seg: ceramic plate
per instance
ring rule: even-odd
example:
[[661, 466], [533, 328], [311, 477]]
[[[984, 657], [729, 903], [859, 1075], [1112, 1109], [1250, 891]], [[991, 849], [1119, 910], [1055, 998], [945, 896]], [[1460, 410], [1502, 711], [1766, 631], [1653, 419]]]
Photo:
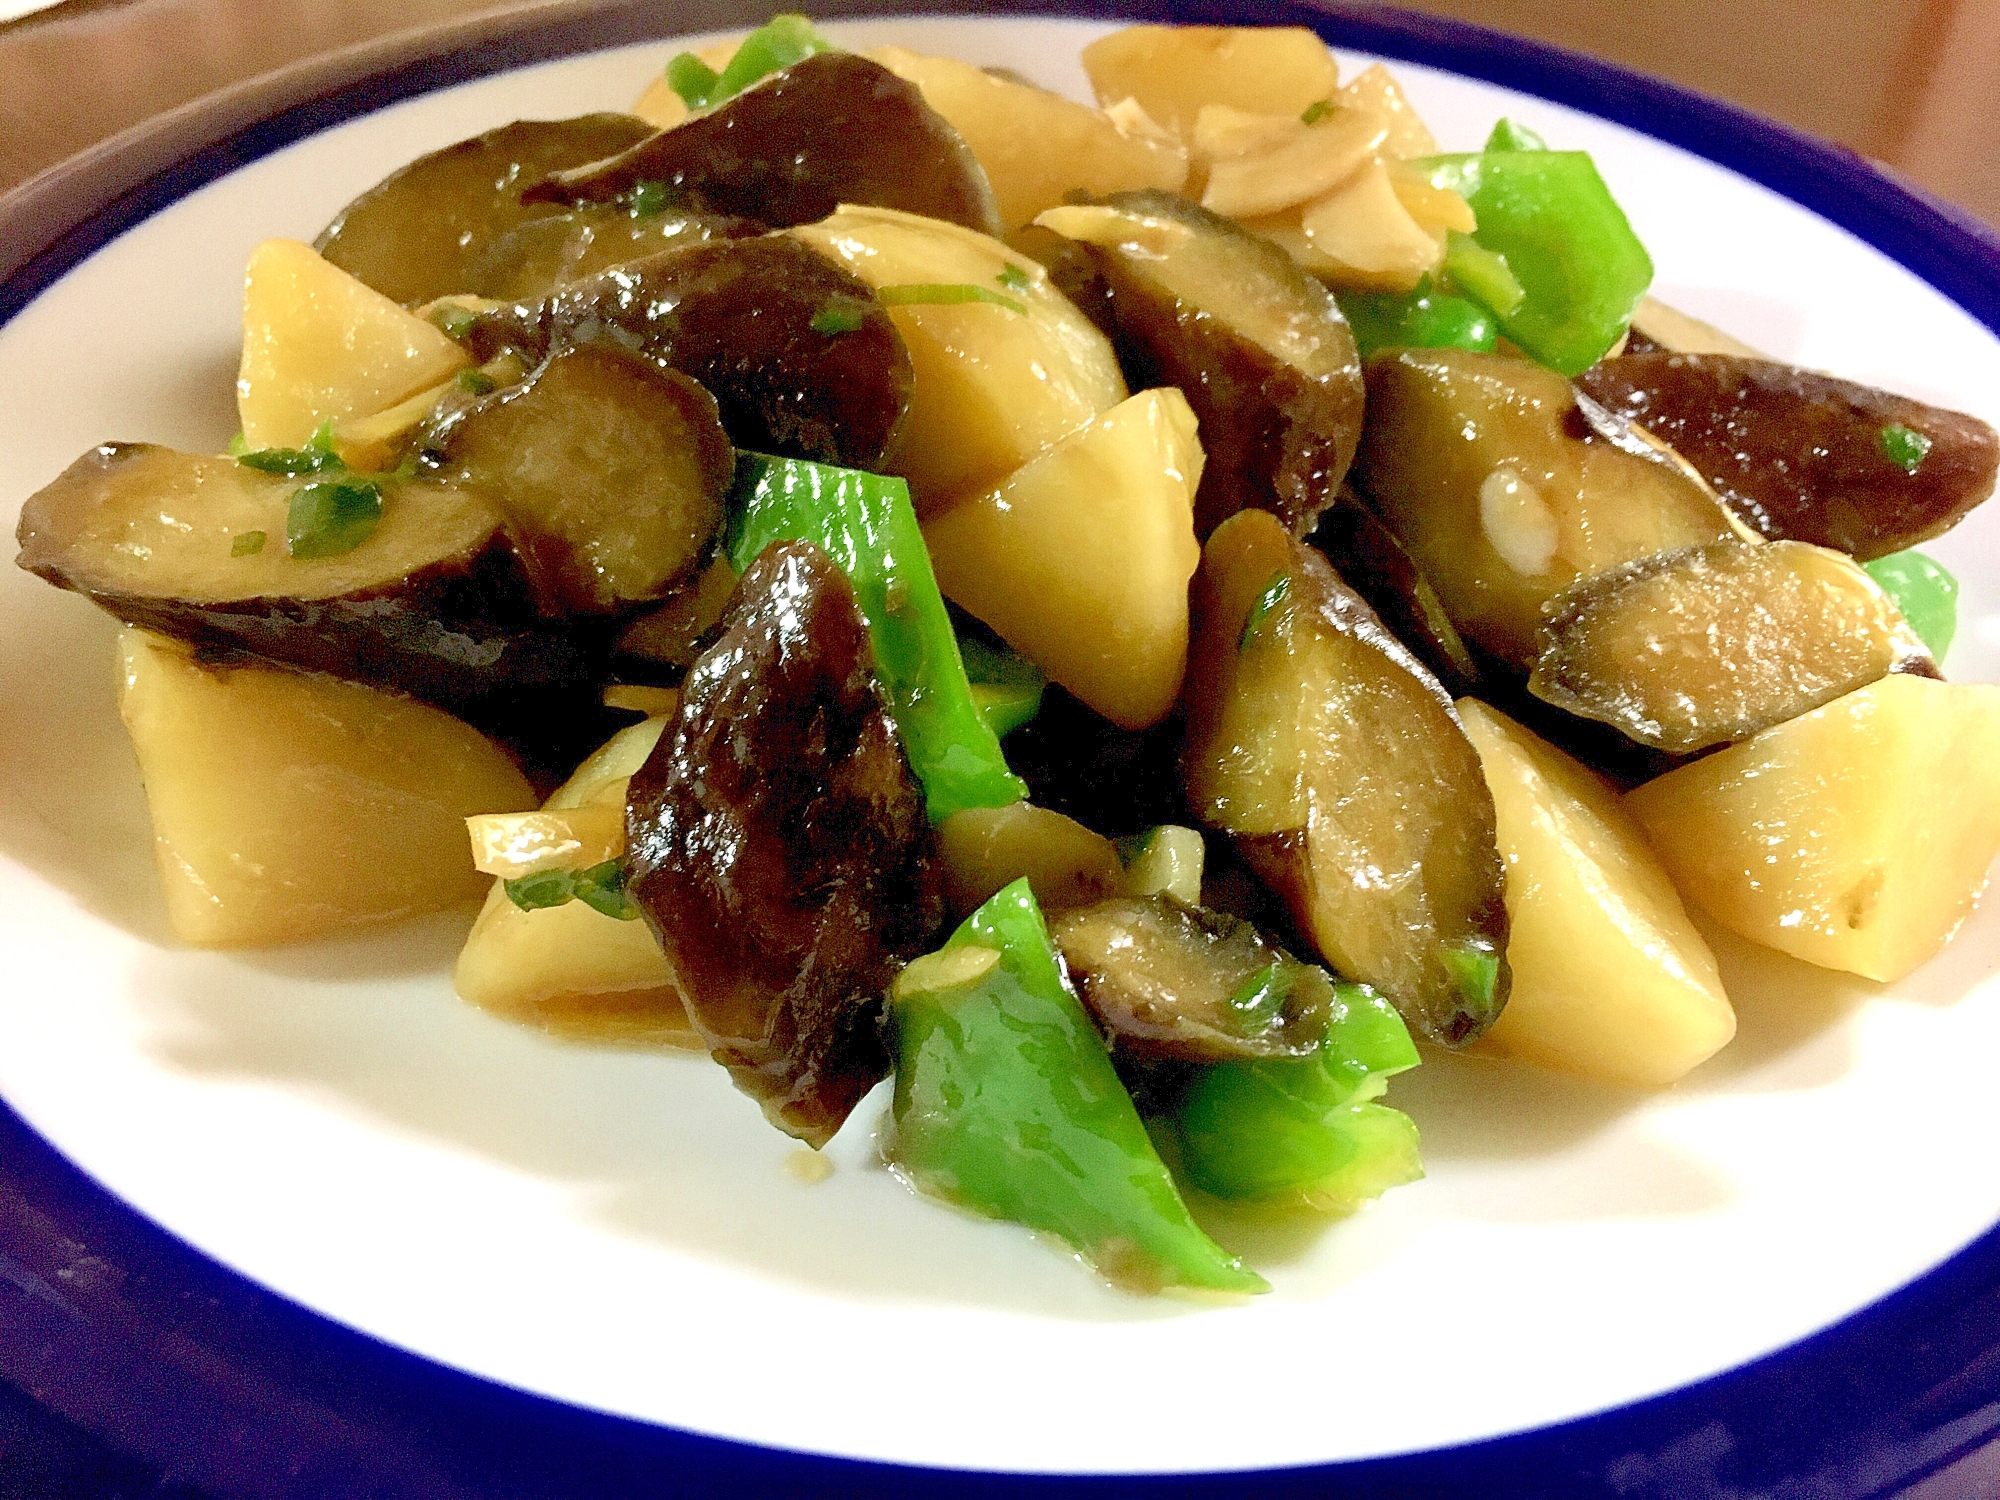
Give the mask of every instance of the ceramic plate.
[[[330, 1450], [281, 1412], [258, 1443], [418, 1466], [538, 1432], [574, 1455], [559, 1483], [583, 1484], [607, 1462], [675, 1462], [683, 1478], [778, 1462], [738, 1445], [790, 1451], [825, 1484], [856, 1472], [816, 1457], [1038, 1476], [1186, 1474], [1346, 1464], [1357, 1485], [1484, 1470], [1488, 1494], [1566, 1462], [1578, 1483], [1647, 1485], [1716, 1483], [1780, 1450], [1745, 1453], [1759, 1379], [1832, 1383], [1817, 1425], [1834, 1493], [1864, 1493], [1941, 1461], [1987, 1428], [1943, 1429], [1997, 1393], [1976, 1367], [1948, 1413], [1911, 1417], [1909, 1381], [1954, 1375], [1987, 1347], [1911, 1350], [1912, 1315], [1970, 1333], [1992, 1247], [1959, 1256], [2000, 1218], [1998, 906], [1980, 909], [1941, 959], [1891, 988], [1811, 969], [1710, 931], [1741, 1021], [1738, 1040], [1674, 1091], [1632, 1094], [1508, 1065], [1435, 1057], [1390, 1094], [1422, 1127], [1429, 1178], [1340, 1223], [1208, 1215], [1214, 1234], [1267, 1272], [1272, 1295], [1223, 1309], [1122, 1295], [1019, 1231], [911, 1197], [876, 1159], [879, 1095], [841, 1133], [820, 1183], [706, 1060], [567, 1046], [461, 1005], [447, 977], [468, 917], [455, 913], [368, 937], [243, 955], [187, 952], [165, 935], [142, 796], [113, 705], [110, 620], [12, 569], [0, 578], [0, 1063], [23, 1280], [75, 1314], [67, 1323], [23, 1292], [16, 1329], [41, 1316], [60, 1381], [6, 1372], [89, 1408], [88, 1350], [167, 1384], [142, 1421], [100, 1376], [93, 1424], [200, 1473], [206, 1393], [321, 1412]], [[264, 237], [310, 238], [346, 200], [407, 159], [503, 121], [625, 107], [674, 49], [655, 41], [605, 47], [648, 25], [615, 8], [346, 88], [182, 161], [14, 275], [0, 338], [0, 500], [6, 514], [89, 445], [113, 437], [215, 452], [231, 434], [241, 265]], [[1535, 48], [1374, 14], [1322, 21], [1350, 71], [1383, 52], [1446, 147], [1474, 149], [1503, 113], [1595, 158], [1656, 260], [1657, 295], [1784, 357], [2000, 420], [1993, 247], [1859, 168], [1712, 105]], [[1018, 15], [848, 19], [829, 29], [850, 46], [887, 41], [1000, 66], [1087, 98], [1076, 53], [1107, 21]], [[1932, 549], [1965, 583], [1953, 676], [2000, 679], [2000, 512], [1982, 511]], [[126, 1284], [142, 1262], [148, 1286], [219, 1299], [213, 1314], [165, 1311]], [[193, 1383], [173, 1336], [211, 1349], [229, 1374]], [[1866, 1368], [1870, 1336], [1904, 1350], [1901, 1376]], [[1296, 20], [1303, 13], [1245, 4], [1208, 9], [1243, 20]], [[1853, 1324], [1844, 1321], [1948, 1261], [1947, 1272]], [[80, 1253], [54, 1270], [38, 1262], [64, 1234]], [[1839, 1471], [1869, 1433], [1870, 1473]]]

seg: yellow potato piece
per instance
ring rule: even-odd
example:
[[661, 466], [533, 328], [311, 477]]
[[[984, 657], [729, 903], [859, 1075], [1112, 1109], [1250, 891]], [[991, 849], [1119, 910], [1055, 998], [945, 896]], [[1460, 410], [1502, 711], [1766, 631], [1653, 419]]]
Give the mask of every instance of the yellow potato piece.
[[584, 870], [622, 854], [627, 843], [622, 805], [594, 804], [575, 809], [481, 814], [466, 819], [475, 868], [483, 874], [509, 880], [553, 870]]
[[1303, 208], [1300, 227], [1316, 258], [1306, 265], [1337, 284], [1408, 291], [1439, 264], [1443, 255], [1439, 239], [1416, 221], [1401, 200], [1383, 162], [1373, 159], [1329, 193]]
[[[684, 100], [668, 83], [663, 71], [643, 90], [629, 112], [660, 130], [669, 129], [683, 122], [691, 112]], [[696, 51], [695, 55], [715, 72], [720, 73], [732, 58], [742, 39], [740, 34]]]
[[[786, 231], [832, 258], [877, 289], [917, 285], [971, 285], [1003, 293], [1027, 307], [1025, 315], [988, 303], [893, 306], [890, 313], [908, 348], [913, 368], [912, 398], [884, 469], [907, 478], [920, 517], [935, 514], [965, 494], [994, 484], [1126, 397], [1126, 388], [1111, 344], [1049, 280], [1043, 268], [1014, 249], [975, 231], [896, 210], [847, 205], [819, 223]], [[1013, 266], [1028, 285], [1009, 289], [1001, 279]]]
[[1803, 960], [1884, 982], [1902, 977], [1941, 950], [1984, 888], [2000, 837], [2000, 686], [1954, 684], [1897, 674], [1667, 774], [1628, 793], [1626, 802], [1683, 892], [1732, 931]]
[[[455, 966], [454, 984], [462, 999], [498, 1014], [578, 1039], [642, 1044], [699, 1045], [663, 953], [645, 920], [625, 921], [602, 914], [581, 901], [529, 911], [516, 906], [496, 879]], [[628, 778], [646, 762], [668, 720], [654, 717], [619, 732], [589, 757], [543, 807], [546, 814], [623, 808]]]
[[303, 243], [283, 239], [264, 241], [251, 255], [246, 272], [243, 305], [243, 345], [237, 390], [239, 415], [245, 443], [252, 449], [303, 446], [322, 422], [376, 414], [446, 380], [472, 362], [463, 349], [434, 326], [334, 266]]
[[1191, 507], [1203, 464], [1194, 415], [1178, 390], [1162, 389], [1133, 396], [988, 492], [965, 500], [926, 524], [925, 533], [940, 588], [1089, 706], [1125, 728], [1139, 729], [1164, 717], [1178, 696], [1188, 647], [1188, 585], [1200, 561]]
[[[1248, 118], [1221, 105], [1204, 108], [1197, 126], [1197, 140], [1209, 143], [1211, 163], [1201, 205], [1216, 213], [1239, 218], [1270, 214], [1318, 198], [1342, 183], [1366, 163], [1386, 135], [1386, 126], [1373, 116], [1338, 107], [1310, 126], [1295, 117], [1262, 117], [1272, 125], [1267, 131], [1246, 125]], [[1228, 151], [1237, 139], [1255, 142], [1242, 151]]]
[[1338, 65], [1319, 35], [1305, 28], [1241, 28], [1138, 25], [1102, 37], [1083, 49], [1082, 62], [1101, 106], [1135, 97], [1152, 118], [1190, 141], [1202, 106], [1223, 104], [1242, 111], [1298, 116], [1316, 102], [1333, 98], [1339, 89]]
[[1400, 86], [1384, 66], [1378, 63], [1370, 66], [1343, 86], [1336, 98], [1339, 103], [1380, 116], [1389, 129], [1384, 149], [1392, 158], [1407, 159], [1433, 155], [1439, 152], [1438, 142], [1409, 103]]
[[881, 47], [868, 55], [923, 91], [926, 102], [959, 132], [988, 175], [998, 202], [1002, 223], [1012, 229], [1026, 224], [1079, 188], [1095, 195], [1152, 188], [1178, 192], [1187, 179], [1188, 153], [1171, 141], [1122, 131], [1104, 111], [1083, 106], [1049, 91], [994, 76], [967, 62], [919, 55], [896, 47]]
[[1122, 871], [1116, 848], [1107, 838], [1060, 813], [1024, 801], [1003, 808], [961, 810], [938, 827], [938, 848], [951, 908], [962, 917], [1018, 878], [1027, 878], [1038, 903], [1046, 910], [1094, 902], [1120, 888]]
[[474, 730], [439, 710], [362, 685], [267, 666], [206, 667], [179, 643], [130, 629], [121, 635], [121, 714], [133, 739], [154, 823], [156, 850], [172, 926], [181, 939], [204, 948], [298, 942], [477, 899], [486, 882], [473, 868], [463, 820], [476, 813], [522, 811], [535, 799], [510, 757]]
[[1659, 1086], [1680, 1078], [1731, 1040], [1736, 1023], [1712, 954], [1689, 920], [1674, 887], [1639, 829], [1607, 786], [1579, 763], [1496, 711], [1468, 698], [1457, 705], [1495, 801], [1498, 846], [1506, 867], [1505, 903], [1511, 927], [1507, 955], [1514, 979], [1507, 1005], [1482, 1042], [1482, 1049], [1614, 1083]]

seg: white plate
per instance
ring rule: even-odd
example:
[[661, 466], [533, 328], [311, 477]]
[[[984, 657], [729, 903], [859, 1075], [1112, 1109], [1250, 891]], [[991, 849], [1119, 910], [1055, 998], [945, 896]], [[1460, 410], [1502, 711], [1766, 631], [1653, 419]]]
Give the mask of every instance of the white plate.
[[[809, 1186], [786, 1169], [793, 1148], [705, 1060], [575, 1048], [492, 1019], [457, 1002], [446, 976], [468, 919], [457, 914], [364, 939], [237, 956], [185, 952], [165, 937], [142, 796], [113, 705], [110, 620], [12, 569], [0, 592], [0, 1095], [109, 1189], [225, 1264], [329, 1316], [445, 1363], [578, 1404], [755, 1443], [910, 1462], [1041, 1472], [1176, 1471], [1321, 1462], [1455, 1444], [1603, 1409], [1724, 1370], [1821, 1328], [1938, 1263], [2000, 1218], [2000, 1096], [1989, 1075], [2000, 1046], [2000, 915], [1983, 908], [1940, 960], [1893, 988], [1833, 976], [1711, 933], [1742, 1022], [1736, 1043], [1672, 1092], [1634, 1095], [1506, 1065], [1434, 1058], [1390, 1093], [1422, 1126], [1430, 1177], [1341, 1224], [1213, 1218], [1214, 1232], [1270, 1276], [1271, 1296], [1223, 1309], [1114, 1293], [1046, 1244], [910, 1196], [874, 1160], [875, 1098], [834, 1144], [832, 1179]], [[263, 237], [310, 238], [345, 200], [414, 155], [510, 119], [625, 107], [673, 48], [650, 44], [527, 68], [401, 103], [280, 150], [179, 200], [79, 265], [0, 331], [0, 506], [6, 514], [89, 445], [111, 437], [216, 451], [231, 433], [241, 265]], [[1397, 66], [1415, 102], [1447, 147], [1476, 148], [1501, 113], [1593, 154], [1656, 259], [1659, 295], [1779, 355], [2000, 420], [2000, 343], [1943, 297], [1844, 231], [1735, 174], [1603, 120], [1417, 66]], [[852, 46], [888, 41], [1008, 67], [1082, 97], [1077, 51], [1099, 28], [1069, 21], [933, 19], [829, 26]], [[1954, 677], [2000, 678], [1994, 512], [1983, 511], [1931, 549], [1964, 581]], [[1225, 1387], [1254, 1378], [1256, 1421], [1190, 1420], [1184, 1371]]]

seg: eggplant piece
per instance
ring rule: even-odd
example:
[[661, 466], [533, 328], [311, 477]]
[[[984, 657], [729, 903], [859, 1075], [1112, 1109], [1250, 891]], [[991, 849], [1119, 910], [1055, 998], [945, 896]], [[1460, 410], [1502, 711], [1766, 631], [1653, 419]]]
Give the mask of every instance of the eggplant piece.
[[553, 354], [524, 381], [447, 414], [423, 441], [429, 460], [459, 488], [490, 496], [502, 514], [544, 612], [552, 616], [629, 613], [631, 605], [663, 598], [692, 575], [710, 553], [720, 530], [736, 457], [711, 396], [693, 380], [612, 347], [571, 346]]
[[651, 134], [651, 126], [632, 115], [598, 113], [558, 121], [519, 121], [417, 158], [347, 204], [313, 244], [327, 260], [395, 301], [411, 306], [475, 290], [475, 272], [491, 245], [525, 222], [560, 211], [554, 206], [522, 203], [520, 190], [561, 169], [581, 166], [621, 152]]
[[715, 109], [654, 134], [602, 163], [554, 173], [524, 193], [525, 202], [570, 204], [614, 200], [642, 183], [657, 183], [690, 206], [759, 220], [775, 228], [816, 222], [843, 203], [892, 208], [959, 224], [996, 237], [1002, 232], [995, 198], [982, 168], [956, 130], [925, 103], [921, 90], [873, 61], [853, 53], [829, 51], [810, 56], [747, 89]]
[[727, 557], [718, 553], [698, 576], [676, 589], [659, 607], [632, 620], [619, 637], [616, 648], [621, 655], [684, 671], [699, 657], [712, 630], [720, 623], [739, 580]]
[[1864, 561], [1909, 548], [1946, 531], [1992, 493], [2000, 463], [2000, 434], [1975, 417], [1777, 362], [1724, 355], [1653, 352], [1606, 360], [1579, 376], [1578, 385], [1603, 405], [1644, 424], [1689, 460], [1741, 518], [1765, 537], [1790, 539], [1842, 550]]
[[749, 219], [671, 209], [642, 215], [617, 206], [589, 205], [526, 221], [493, 242], [481, 258], [464, 290], [479, 297], [518, 302], [538, 301], [563, 286], [587, 279], [600, 272], [680, 246], [749, 237], [762, 233], [763, 226]]
[[1379, 354], [1368, 366], [1368, 422], [1351, 476], [1355, 491], [1396, 536], [1432, 587], [1466, 643], [1523, 676], [1536, 660], [1543, 604], [1578, 578], [1658, 552], [1748, 534], [1716, 496], [1675, 458], [1630, 425], [1582, 406], [1563, 377], [1523, 360], [1459, 349], [1409, 349]]
[[[695, 379], [714, 396], [730, 439], [739, 447], [867, 470], [880, 464], [908, 404], [913, 379], [909, 355], [893, 322], [868, 285], [789, 236], [773, 236], [686, 246], [618, 267], [562, 289], [538, 305], [502, 309], [480, 317], [470, 340], [487, 355], [511, 346], [537, 360], [563, 343], [612, 343]], [[831, 308], [841, 312], [843, 332], [823, 332], [813, 325]]]
[[1188, 732], [1184, 768], [1189, 799], [1203, 821], [1230, 834], [1246, 862], [1285, 902], [1299, 928], [1337, 973], [1376, 987], [1424, 1036], [1453, 1047], [1473, 1040], [1497, 1017], [1508, 993], [1507, 924], [1492, 797], [1449, 697], [1318, 552], [1293, 539], [1269, 513], [1246, 510], [1211, 536], [1196, 587], [1199, 628], [1186, 689]]
[[1156, 895], [1115, 897], [1053, 916], [1050, 932], [1085, 1004], [1108, 1033], [1114, 1048], [1146, 1063], [1168, 1059], [1204, 1063], [1309, 1055], [1321, 1042], [1334, 995], [1325, 971], [1290, 958], [1243, 920]]
[[609, 628], [544, 620], [495, 506], [487, 497], [434, 481], [388, 483], [380, 521], [372, 535], [344, 554], [314, 558], [288, 556], [285, 543], [288, 505], [300, 481], [259, 473], [228, 458], [195, 457], [152, 445], [107, 444], [88, 453], [26, 503], [18, 525], [19, 566], [86, 596], [122, 620], [162, 634], [403, 691], [554, 758], [574, 739], [593, 742], [608, 731], [595, 699], [609, 649]]
[[1331, 293], [1275, 245], [1174, 194], [1149, 191], [1111, 195], [1097, 204], [1057, 208], [1036, 222], [1090, 246], [1107, 288], [1112, 335], [1133, 389], [1177, 385], [1195, 409], [1207, 461], [1196, 503], [1196, 535], [1204, 539], [1225, 519], [1246, 507], [1270, 510], [1296, 535], [1304, 535], [1334, 499], [1361, 436], [1364, 384], [1355, 338]]
[[935, 946], [948, 916], [926, 808], [874, 670], [867, 629], [849, 580], [825, 554], [805, 542], [780, 542], [765, 548], [738, 585], [722, 634], [688, 674], [678, 711], [628, 788], [628, 891], [658, 936], [691, 1018], [709, 1048], [779, 1129], [821, 1147], [889, 1066], [879, 1027], [883, 995], [902, 964]]
[[1464, 696], [1479, 682], [1478, 668], [1434, 590], [1392, 532], [1347, 489], [1343, 488], [1307, 540], [1327, 556], [1343, 580], [1357, 591], [1400, 641], [1411, 649], [1454, 697]]
[[1640, 744], [1681, 756], [1747, 737], [1899, 671], [1938, 676], [1927, 650], [1888, 597], [1860, 566], [1842, 553], [1797, 542], [1758, 544], [1733, 540], [1660, 554], [1586, 578], [1553, 599], [1528, 691], [1558, 708], [1612, 725]]

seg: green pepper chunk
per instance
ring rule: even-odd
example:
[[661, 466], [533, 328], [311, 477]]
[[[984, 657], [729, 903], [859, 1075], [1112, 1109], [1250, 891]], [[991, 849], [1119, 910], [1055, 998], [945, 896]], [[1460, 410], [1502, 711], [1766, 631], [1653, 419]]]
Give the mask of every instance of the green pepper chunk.
[[1263, 1279], [1217, 1246], [1194, 1224], [1091, 1020], [1068, 987], [1028, 882], [1021, 878], [991, 898], [963, 923], [938, 953], [919, 960], [900, 976], [889, 1001], [895, 1063], [893, 1161], [917, 1189], [987, 1215], [1058, 1235], [1109, 1279], [1148, 1291], [1172, 1285], [1242, 1293], [1268, 1290]]
[[1418, 1064], [1418, 1054], [1401, 1019], [1385, 999], [1366, 986], [1336, 982], [1326, 1037], [1319, 1049], [1303, 1058], [1217, 1064], [1198, 1073], [1179, 1101], [1173, 1116], [1188, 1177], [1199, 1187], [1219, 1197], [1281, 1202], [1347, 1212], [1390, 1188], [1422, 1177], [1417, 1131], [1408, 1116], [1375, 1102], [1392, 1076]]
[[1426, 279], [1411, 293], [1343, 291], [1336, 298], [1351, 327], [1364, 360], [1381, 348], [1461, 348], [1491, 353], [1497, 344], [1498, 324], [1491, 313], [1474, 301], [1444, 292]]
[[1941, 662], [1955, 634], [1958, 583], [1954, 576], [1931, 558], [1912, 549], [1872, 559], [1862, 565], [1879, 586], [1890, 595], [1909, 624], [1921, 638], [1934, 660]]
[[912, 768], [924, 788], [929, 816], [938, 823], [962, 809], [1004, 807], [1026, 797], [1026, 785], [1008, 769], [996, 735], [976, 703], [903, 479], [790, 459], [745, 453], [739, 460], [727, 555], [739, 576], [771, 542], [799, 538], [818, 547], [847, 573], [868, 626], [878, 674], [887, 690]]
[[1010, 650], [993, 647], [976, 638], [960, 639], [959, 646], [974, 701], [996, 737], [1002, 738], [1033, 719], [1039, 711], [1048, 679], [1030, 660]]
[[1531, 356], [1568, 377], [1601, 359], [1621, 334], [1654, 275], [1651, 260], [1589, 157], [1584, 152], [1517, 149], [1432, 157], [1414, 163], [1433, 185], [1461, 193], [1477, 217], [1476, 245], [1502, 257], [1523, 295], [1515, 311], [1499, 313], [1502, 332]]
[[1545, 150], [1548, 143], [1536, 132], [1510, 118], [1503, 117], [1496, 122], [1483, 148], [1485, 152], [1506, 151]]
[[756, 82], [820, 52], [832, 50], [832, 44], [818, 34], [806, 16], [788, 13], [778, 15], [745, 38], [718, 75], [691, 53], [677, 54], [667, 65], [666, 76], [669, 84], [691, 108], [708, 108], [731, 98]]

